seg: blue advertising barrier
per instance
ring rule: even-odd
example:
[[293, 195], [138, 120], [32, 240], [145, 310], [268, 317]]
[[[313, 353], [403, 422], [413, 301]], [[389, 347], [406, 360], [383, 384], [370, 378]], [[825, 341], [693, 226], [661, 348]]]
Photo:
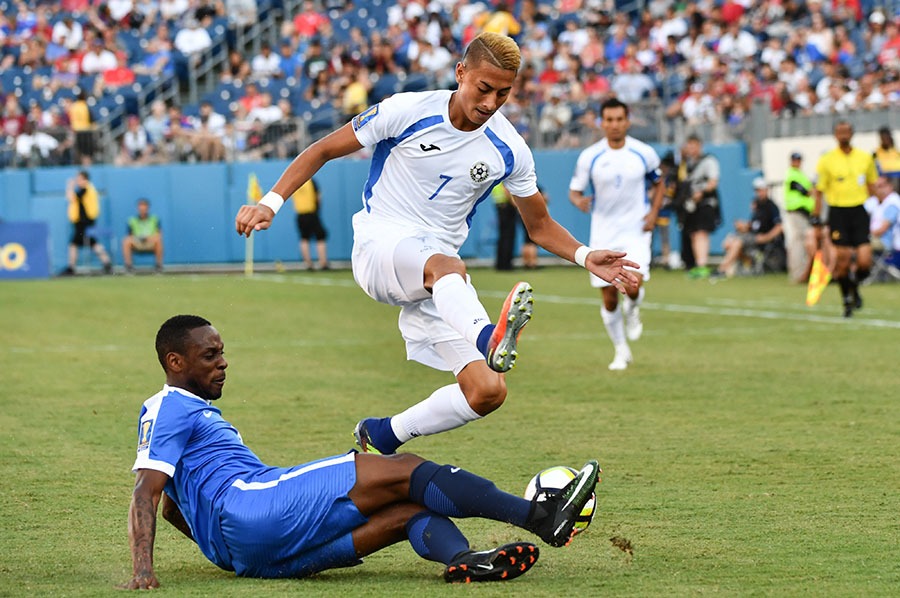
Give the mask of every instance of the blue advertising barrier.
[[[255, 173], [264, 191], [270, 189], [289, 162], [285, 160], [256, 162], [157, 165], [141, 167], [93, 166], [87, 170], [100, 195], [100, 214], [96, 224], [111, 233], [101, 240], [117, 265], [122, 265], [121, 248], [128, 218], [136, 212], [136, 201], [143, 196], [151, 201], [151, 212], [161, 218], [166, 264], [240, 263], [244, 260], [245, 242], [234, 230], [234, 215], [246, 199], [248, 176]], [[44, 222], [49, 228], [51, 269], [64, 267], [71, 226], [67, 218], [66, 181], [78, 172], [74, 167], [0, 171], [0, 219]], [[327, 163], [314, 177], [322, 193], [321, 219], [328, 232], [328, 257], [335, 261], [349, 260], [352, 247], [351, 216], [362, 207], [361, 192], [368, 176], [370, 160], [351, 157]], [[568, 185], [580, 150], [547, 151], [534, 151], [539, 184], [550, 198], [550, 214], [584, 243], [589, 239], [590, 217], [577, 210], [568, 200]], [[711, 253], [721, 253], [721, 241], [730, 230], [735, 219], [747, 217], [752, 196], [751, 181], [756, 172], [746, 168], [746, 153], [743, 144], [710, 145], [706, 150], [718, 158], [726, 179], [720, 187], [724, 223], [711, 238]], [[255, 236], [254, 255], [257, 262], [299, 262], [298, 235], [293, 208], [289, 201], [268, 231]], [[495, 252], [497, 233], [496, 209], [488, 200], [479, 205], [468, 239], [459, 253], [465, 258], [492, 258]], [[673, 230], [673, 249], [678, 249], [678, 233]], [[660, 155], [669, 148], [656, 146]]]
[[48, 278], [50, 274], [48, 249], [49, 229], [45, 222], [0, 222], [0, 279]]

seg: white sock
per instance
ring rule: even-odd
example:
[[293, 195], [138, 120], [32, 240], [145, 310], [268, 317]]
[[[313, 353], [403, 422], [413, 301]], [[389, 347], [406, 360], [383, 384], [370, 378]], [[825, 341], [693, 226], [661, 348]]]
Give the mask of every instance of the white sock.
[[401, 442], [406, 442], [415, 437], [435, 434], [457, 428], [482, 417], [471, 408], [458, 384], [453, 384], [437, 389], [427, 398], [397, 415], [391, 417], [391, 426], [394, 433]]
[[435, 282], [432, 289], [432, 295], [435, 306], [442, 319], [474, 346], [477, 341], [478, 337], [483, 328], [491, 323], [490, 319], [484, 307], [480, 302], [474, 289], [461, 275], [454, 273], [442, 277]]
[[623, 305], [625, 312], [629, 317], [639, 314], [639, 309], [645, 295], [645, 290], [642, 285], [639, 290], [637, 298], [633, 299], [628, 295], [626, 293], [623, 298]]
[[601, 307], [601, 316], [609, 337], [614, 345], [617, 349], [623, 345], [627, 346], [624, 327], [624, 322], [621, 305], [618, 305], [615, 311], [607, 311], [605, 307]]

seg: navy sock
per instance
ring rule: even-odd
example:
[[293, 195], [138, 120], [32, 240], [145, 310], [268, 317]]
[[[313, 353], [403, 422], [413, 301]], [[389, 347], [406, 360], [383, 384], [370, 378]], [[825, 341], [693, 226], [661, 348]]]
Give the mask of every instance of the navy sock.
[[486, 325], [479, 334], [476, 344], [477, 350], [487, 357], [488, 343], [495, 328], [495, 324]]
[[447, 517], [480, 517], [509, 523], [521, 527], [527, 523], [531, 508], [531, 502], [523, 498], [499, 490], [493, 482], [458, 468], [426, 461], [418, 466], [413, 472], [410, 478], [410, 496], [413, 501]]
[[380, 451], [385, 454], [390, 454], [395, 452], [403, 443], [396, 437], [391, 426], [391, 417], [384, 418], [371, 418], [366, 420], [366, 427], [373, 444]]
[[416, 553], [422, 558], [446, 564], [450, 564], [457, 555], [469, 549], [469, 543], [454, 523], [447, 518], [430, 511], [424, 511], [413, 516], [406, 524], [406, 530], [409, 542]]

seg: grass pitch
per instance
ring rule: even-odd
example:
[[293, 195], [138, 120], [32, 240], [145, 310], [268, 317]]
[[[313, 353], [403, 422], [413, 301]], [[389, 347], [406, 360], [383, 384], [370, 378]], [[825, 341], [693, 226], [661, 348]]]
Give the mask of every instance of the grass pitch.
[[[863, 289], [866, 307], [849, 321], [841, 320], [836, 288], [829, 288], [816, 308], [804, 306], [805, 290], [774, 276], [713, 283], [687, 280], [683, 274], [654, 271], [643, 311], [645, 336], [632, 346], [635, 362], [626, 372], [606, 371], [613, 352], [599, 318], [599, 298], [580, 269], [560, 267], [523, 274], [472, 270], [473, 280], [491, 314], [517, 279], [525, 275], [536, 291], [535, 318], [523, 335], [519, 365], [508, 377], [510, 396], [500, 412], [447, 434], [413, 440], [406, 448], [433, 460], [461, 465], [518, 494], [538, 469], [597, 458], [604, 469], [594, 524], [567, 549], [542, 548], [541, 560], [527, 576], [507, 584], [447, 588], [439, 578], [441, 565], [420, 560], [405, 543], [371, 556], [361, 568], [328, 572], [307, 580], [246, 580], [217, 569], [161, 518], [154, 558], [163, 593], [180, 596], [240, 596], [291, 593], [307, 596], [512, 595], [628, 596], [713, 594], [740, 595], [895, 595], [900, 584], [898, 341], [900, 330], [900, 285], [874, 285]], [[120, 595], [113, 587], [131, 577], [126, 525], [139, 405], [164, 382], [152, 345], [161, 321], [176, 313], [196, 313], [210, 319], [223, 335], [231, 368], [220, 408], [264, 462], [287, 466], [350, 449], [353, 424], [363, 416], [393, 414], [451, 381], [450, 376], [407, 361], [396, 325], [397, 310], [369, 300], [347, 272], [243, 276], [224, 275], [84, 278], [0, 284], [0, 463], [3, 476], [0, 512], [0, 595]], [[478, 549], [528, 536], [514, 527], [465, 519], [459, 525]]]

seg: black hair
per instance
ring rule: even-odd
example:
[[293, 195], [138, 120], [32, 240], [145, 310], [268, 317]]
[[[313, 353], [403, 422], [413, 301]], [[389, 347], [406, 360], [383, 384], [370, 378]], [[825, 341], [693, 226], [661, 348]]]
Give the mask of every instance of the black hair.
[[166, 371], [165, 358], [168, 353], [173, 352], [181, 354], [185, 353], [187, 338], [191, 330], [212, 324], [209, 321], [199, 316], [191, 315], [175, 315], [162, 324], [156, 336], [155, 345], [158, 359], [164, 370]]
[[90, 181], [90, 175], [88, 171], [86, 170], [80, 170], [79, 173], [82, 177], [89, 181]]
[[613, 97], [606, 100], [601, 104], [600, 109], [600, 115], [602, 119], [603, 113], [607, 109], [623, 108], [625, 112], [625, 116], [628, 117], [629, 115], [629, 109], [627, 105], [623, 102], [617, 98]]

